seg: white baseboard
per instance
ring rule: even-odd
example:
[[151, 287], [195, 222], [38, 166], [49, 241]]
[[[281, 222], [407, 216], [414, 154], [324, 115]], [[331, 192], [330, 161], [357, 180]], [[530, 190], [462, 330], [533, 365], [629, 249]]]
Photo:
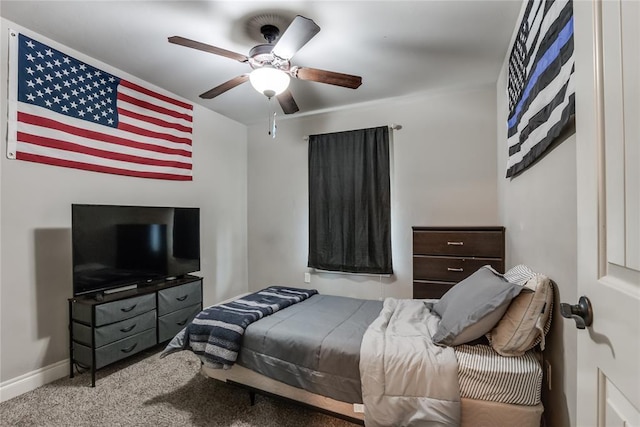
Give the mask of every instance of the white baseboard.
[[69, 375], [69, 360], [63, 360], [50, 365], [33, 371], [12, 379], [0, 383], [0, 402], [3, 402], [44, 385]]

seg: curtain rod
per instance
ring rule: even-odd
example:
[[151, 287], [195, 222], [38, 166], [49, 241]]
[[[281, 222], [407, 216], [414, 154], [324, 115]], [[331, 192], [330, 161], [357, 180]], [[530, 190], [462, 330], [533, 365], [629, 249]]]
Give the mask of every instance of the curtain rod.
[[[399, 124], [392, 124], [387, 127], [392, 130], [401, 130], [403, 126]], [[303, 140], [308, 141], [309, 137], [310, 136], [306, 135], [303, 138]]]

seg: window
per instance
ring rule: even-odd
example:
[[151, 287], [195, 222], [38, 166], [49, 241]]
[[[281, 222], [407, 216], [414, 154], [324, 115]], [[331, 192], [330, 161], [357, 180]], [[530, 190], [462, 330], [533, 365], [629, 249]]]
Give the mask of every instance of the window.
[[389, 127], [384, 127], [310, 136], [308, 152], [309, 164], [309, 250], [308, 267], [324, 270], [357, 273], [392, 274], [390, 207], [390, 180]]

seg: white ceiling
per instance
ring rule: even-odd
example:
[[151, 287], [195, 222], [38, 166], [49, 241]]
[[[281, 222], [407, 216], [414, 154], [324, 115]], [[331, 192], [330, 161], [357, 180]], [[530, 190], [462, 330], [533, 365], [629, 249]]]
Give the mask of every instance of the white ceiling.
[[252, 16], [264, 14], [276, 14], [291, 19], [297, 14], [313, 19], [322, 30], [292, 58], [292, 64], [363, 76], [363, 84], [355, 90], [310, 81], [292, 80], [290, 88], [300, 109], [299, 115], [446, 87], [496, 82], [522, 3], [517, 0], [487, 1], [483, 0], [401, 1], [24, 1], [1, 0], [0, 15], [26, 28], [242, 123], [249, 124], [266, 121], [271, 108], [282, 114], [277, 103], [270, 107], [266, 97], [245, 83], [211, 100], [200, 99], [198, 95], [250, 69], [248, 65], [220, 56], [168, 43], [168, 36], [178, 35], [246, 55], [253, 46], [265, 41], [247, 34], [246, 23]]

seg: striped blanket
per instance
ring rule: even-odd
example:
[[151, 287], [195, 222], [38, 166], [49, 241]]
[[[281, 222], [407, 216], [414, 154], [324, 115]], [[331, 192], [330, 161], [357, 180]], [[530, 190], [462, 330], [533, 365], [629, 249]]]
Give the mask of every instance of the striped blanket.
[[271, 286], [262, 290], [227, 303], [209, 307], [198, 314], [195, 319], [171, 341], [162, 353], [161, 357], [178, 350], [189, 350], [198, 355], [206, 366], [212, 368], [230, 368], [237, 359], [245, 329], [252, 323], [262, 318], [317, 294], [317, 290], [312, 290], [275, 286]]

